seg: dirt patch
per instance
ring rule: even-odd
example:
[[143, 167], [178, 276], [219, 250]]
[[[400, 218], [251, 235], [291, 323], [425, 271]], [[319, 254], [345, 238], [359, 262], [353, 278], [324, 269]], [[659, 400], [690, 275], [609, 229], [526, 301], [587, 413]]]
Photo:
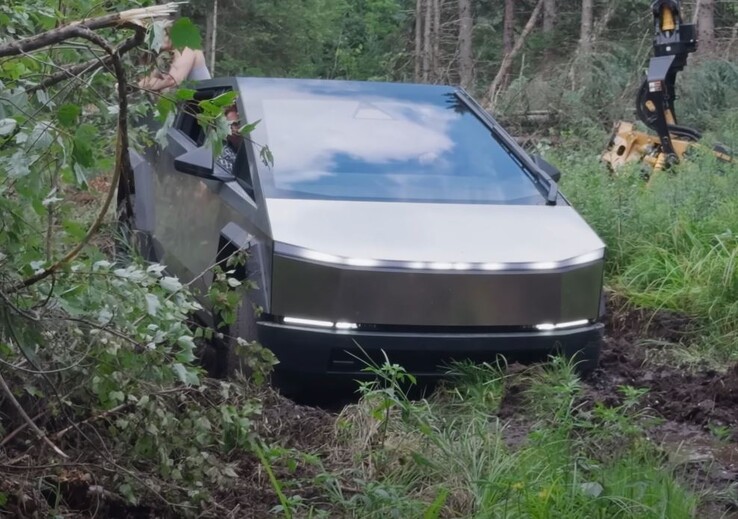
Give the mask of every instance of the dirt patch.
[[738, 517], [736, 510], [737, 500], [734, 490], [738, 482], [738, 364], [730, 366], [723, 372], [705, 368], [688, 371], [668, 366], [657, 366], [647, 360], [647, 352], [651, 349], [677, 343], [686, 344], [692, 334], [698, 331], [698, 324], [689, 316], [669, 311], [651, 311], [633, 308], [620, 300], [610, 300], [606, 336], [599, 367], [586, 382], [587, 399], [615, 406], [622, 400], [617, 388], [624, 385], [649, 389], [642, 402], [649, 415], [663, 418], [664, 422], [648, 431], [651, 440], [661, 447], [672, 465], [676, 467], [682, 481], [698, 492], [708, 492], [702, 502], [698, 517]]
[[[631, 308], [621, 302], [612, 301], [609, 306], [609, 319], [606, 325], [606, 337], [599, 368], [587, 381], [598, 399], [606, 403], [615, 403], [618, 398], [618, 386], [627, 385], [650, 389], [644, 400], [656, 413], [666, 419], [703, 426], [713, 425], [735, 428], [738, 424], [738, 364], [731, 366], [723, 373], [710, 369], [699, 369], [693, 372], [665, 366], [654, 366], [646, 361], [647, 348], [658, 348], [658, 344], [677, 343], [689, 337], [697, 327], [693, 319], [674, 312], [661, 311], [657, 312]], [[738, 441], [738, 430], [735, 430], [733, 441]]]

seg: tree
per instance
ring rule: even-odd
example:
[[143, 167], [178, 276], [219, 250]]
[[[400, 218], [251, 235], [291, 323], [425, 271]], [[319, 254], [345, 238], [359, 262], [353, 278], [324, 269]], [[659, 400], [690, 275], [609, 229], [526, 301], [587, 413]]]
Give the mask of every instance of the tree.
[[580, 31], [578, 50], [578, 55], [589, 55], [592, 51], [593, 13], [593, 0], [582, 0]]
[[422, 64], [423, 22], [423, 0], [416, 0], [415, 13], [415, 50], [414, 57], [415, 71], [414, 76], [416, 83], [421, 81]]
[[487, 92], [484, 103], [489, 111], [493, 109], [498, 95], [503, 85], [505, 79], [508, 75], [512, 66], [513, 61], [522, 48], [526, 39], [533, 29], [538, 19], [542, 9], [544, 0], [539, 0], [536, 5], [532, 13], [523, 30], [510, 51], [506, 52], [496, 75]]
[[473, 19], [471, 9], [471, 0], [459, 0], [459, 69], [460, 83], [463, 88], [467, 89], [472, 86], [474, 72], [473, 49], [472, 43]]
[[700, 54], [705, 55], [711, 55], [716, 51], [715, 30], [715, 0], [699, 0], [696, 9], [697, 27], [699, 44], [698, 49]]
[[544, 0], [543, 17], [543, 21], [542, 28], [544, 35], [550, 35], [553, 31], [555, 26], [556, 20], [556, 0]]
[[514, 32], [515, 4], [514, 0], [505, 0], [504, 4], [503, 25], [503, 51], [504, 55], [508, 55], [512, 51], [514, 44]]

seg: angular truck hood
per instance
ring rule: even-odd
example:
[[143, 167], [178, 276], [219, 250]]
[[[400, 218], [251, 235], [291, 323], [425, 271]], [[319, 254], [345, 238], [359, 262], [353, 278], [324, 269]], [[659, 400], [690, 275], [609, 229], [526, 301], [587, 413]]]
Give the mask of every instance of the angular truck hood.
[[469, 263], [499, 263], [562, 262], [603, 250], [605, 246], [603, 242], [574, 209], [569, 206], [500, 205], [306, 200], [273, 198], [266, 201], [273, 239], [277, 242], [334, 257], [397, 262]]

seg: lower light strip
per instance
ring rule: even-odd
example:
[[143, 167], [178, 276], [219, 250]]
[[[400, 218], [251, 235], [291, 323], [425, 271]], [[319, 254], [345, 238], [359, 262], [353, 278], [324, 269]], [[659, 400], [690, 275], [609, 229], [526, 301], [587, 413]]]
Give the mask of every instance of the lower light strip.
[[284, 323], [290, 324], [319, 327], [331, 328], [334, 326], [334, 322], [300, 318], [290, 317], [284, 317]]
[[554, 324], [552, 323], [544, 323], [536, 325], [536, 328], [541, 331], [549, 331], [558, 329], [573, 328], [571, 327], [583, 326], [589, 323], [589, 320], [585, 319], [574, 321]]
[[325, 328], [334, 328], [338, 330], [351, 330], [359, 328], [356, 323], [342, 322], [335, 322], [310, 319], [293, 317], [284, 317], [282, 321], [286, 324], [290, 324], [302, 326], [307, 326]]

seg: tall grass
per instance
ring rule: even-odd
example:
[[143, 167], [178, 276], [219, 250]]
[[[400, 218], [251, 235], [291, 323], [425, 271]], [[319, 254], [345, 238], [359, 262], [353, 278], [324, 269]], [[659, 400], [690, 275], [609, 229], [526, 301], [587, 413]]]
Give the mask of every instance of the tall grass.
[[[363, 401], [343, 412], [345, 444], [355, 446], [357, 463], [339, 478], [330, 478], [328, 486], [333, 504], [342, 510], [342, 517], [371, 518], [435, 518], [439, 517], [521, 519], [550, 518], [690, 518], [695, 510], [698, 498], [681, 486], [647, 443], [639, 440], [644, 433], [628, 405], [600, 412], [581, 409], [581, 385], [571, 364], [558, 359], [551, 364], [522, 373], [506, 375], [493, 366], [462, 366], [455, 370], [456, 381], [436, 393], [431, 400], [410, 401], [391, 377], [385, 376], [382, 387], [366, 388]], [[512, 386], [519, 388], [521, 401], [516, 403], [516, 420], [506, 422], [499, 417], [503, 394]], [[371, 439], [381, 431], [387, 432], [379, 442]], [[605, 449], [602, 438], [610, 439]]]
[[[596, 230], [608, 245], [607, 283], [634, 303], [644, 307], [669, 309], [692, 315], [700, 324], [712, 351], [724, 357], [738, 357], [738, 348], [733, 344], [738, 332], [738, 163], [727, 164], [716, 159], [707, 148], [695, 151], [690, 158], [668, 173], [661, 173], [645, 184], [640, 166], [632, 166], [612, 176], [591, 153], [565, 154], [552, 151], [551, 155], [563, 171], [562, 190], [584, 217]], [[725, 123], [728, 127], [738, 119], [738, 112], [726, 114]], [[738, 144], [738, 132], [724, 135], [732, 140], [729, 144]]]

